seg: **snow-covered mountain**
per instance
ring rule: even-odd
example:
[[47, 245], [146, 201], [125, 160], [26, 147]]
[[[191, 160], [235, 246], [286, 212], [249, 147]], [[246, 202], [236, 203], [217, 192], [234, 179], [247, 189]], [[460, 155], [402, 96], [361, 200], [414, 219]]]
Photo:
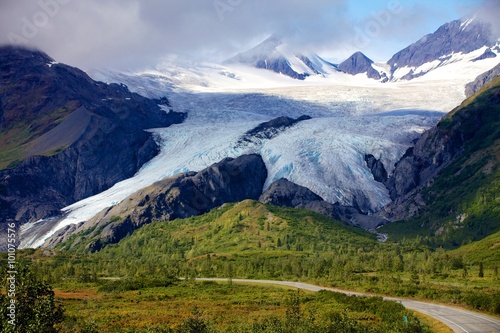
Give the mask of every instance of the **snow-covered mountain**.
[[391, 67], [391, 75], [392, 80], [409, 80], [420, 77], [440, 67], [459, 62], [473, 62], [497, 57], [500, 52], [500, 36], [494, 35], [490, 24], [484, 23], [474, 17], [454, 21], [442, 25], [436, 32], [429, 34], [397, 53], [387, 62]]
[[494, 34], [490, 24], [485, 23], [474, 17], [469, 17], [443, 24], [436, 32], [427, 35], [394, 55], [385, 63], [376, 64], [370, 59], [360, 52], [355, 53], [337, 66], [325, 60], [316, 54], [306, 55], [303, 51], [290, 49], [282, 37], [273, 35], [252, 49], [237, 55], [224, 62], [225, 66], [243, 65], [268, 70], [302, 80], [319, 75], [328, 76], [339, 71], [351, 75], [365, 74], [368, 78], [384, 82], [402, 80], [411, 80], [422, 76], [440, 67], [459, 62], [469, 63], [498, 57], [500, 53], [500, 37]]
[[224, 62], [225, 65], [238, 64], [242, 64], [257, 68], [270, 70], [297, 79], [302, 80], [311, 75], [324, 74], [328, 74], [337, 70], [335, 66], [315, 54], [309, 56], [288, 47], [287, 43], [278, 35], [273, 35], [255, 47], [245, 52], [240, 53]]

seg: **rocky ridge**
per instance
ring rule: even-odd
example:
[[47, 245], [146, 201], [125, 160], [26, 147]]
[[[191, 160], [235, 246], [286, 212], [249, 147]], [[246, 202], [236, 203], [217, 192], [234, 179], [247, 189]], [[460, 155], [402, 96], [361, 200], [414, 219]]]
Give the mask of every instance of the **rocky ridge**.
[[338, 203], [332, 204], [328, 202], [307, 188], [294, 183], [284, 178], [282, 178], [272, 183], [260, 197], [259, 201], [263, 203], [282, 207], [301, 208], [310, 210], [321, 214], [336, 220], [344, 222], [345, 224], [357, 226], [366, 229], [374, 229], [385, 222], [380, 218], [363, 214], [359, 208], [354, 206], [343, 206]]
[[484, 173], [489, 174], [495, 170], [494, 153], [488, 151], [495, 148], [495, 143], [498, 138], [498, 131], [495, 126], [498, 121], [498, 114], [495, 110], [500, 102], [499, 93], [499, 79], [497, 78], [485, 86], [474, 96], [468, 99], [442, 119], [436, 126], [425, 132], [405, 154], [397, 164], [393, 173], [389, 178], [386, 184], [394, 201], [383, 209], [378, 215], [391, 220], [402, 220], [416, 216], [426, 211], [428, 203], [426, 203], [426, 189], [431, 188], [438, 176], [442, 177], [442, 170], [462, 158], [463, 164], [450, 176], [457, 177], [470, 173], [466, 168], [486, 167]]
[[[452, 21], [443, 25], [435, 32], [427, 35], [394, 55], [388, 62], [391, 67], [391, 72], [394, 73], [397, 69], [406, 67], [417, 68], [421, 65], [435, 61], [446, 62], [454, 53], [462, 53], [466, 54], [479, 49], [485, 46], [492, 47], [497, 43], [497, 39], [493, 35], [491, 25], [474, 18], [464, 18], [464, 19]], [[410, 80], [414, 78], [425, 74], [425, 72], [415, 73], [411, 72], [402, 79]]]
[[472, 82], [466, 85], [465, 89], [465, 93], [468, 98], [478, 91], [486, 84], [490, 82], [496, 78], [500, 76], [500, 64], [499, 64], [493, 68], [485, 73], [484, 73], [480, 75]]
[[302, 121], [311, 119], [311, 116], [304, 115], [295, 119], [288, 117], [284, 116], [276, 118], [266, 122], [260, 124], [254, 128], [244, 133], [238, 141], [237, 145], [242, 145], [254, 142], [261, 140], [268, 140], [273, 138], [290, 127]]
[[53, 247], [66, 240], [71, 234], [86, 230], [85, 239], [81, 238], [73, 242], [76, 244], [82, 241], [86, 242], [88, 251], [96, 251], [107, 244], [116, 243], [128, 234], [148, 223], [156, 221], [167, 221], [179, 218], [184, 218], [202, 214], [225, 203], [241, 201], [247, 199], [257, 199], [260, 195], [267, 176], [267, 170], [261, 156], [253, 154], [241, 156], [235, 159], [227, 158], [199, 172], [189, 172], [165, 179], [135, 193], [115, 206], [101, 212], [90, 220], [77, 226], [71, 225], [59, 231], [43, 245]]

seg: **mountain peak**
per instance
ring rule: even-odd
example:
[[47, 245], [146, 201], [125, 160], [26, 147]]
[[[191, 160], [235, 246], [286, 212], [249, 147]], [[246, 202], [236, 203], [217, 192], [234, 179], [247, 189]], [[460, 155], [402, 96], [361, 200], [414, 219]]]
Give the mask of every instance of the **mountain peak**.
[[372, 63], [374, 62], [365, 55], [365, 54], [360, 51], [358, 51], [354, 53], [351, 57], [356, 57], [365, 59], [371, 63]]
[[241, 64], [257, 68], [269, 70], [277, 73], [286, 75], [293, 78], [302, 80], [311, 75], [322, 74], [337, 70], [335, 66], [316, 55], [306, 56], [302, 50], [297, 50], [293, 49], [284, 41], [284, 37], [280, 34], [273, 34], [261, 43], [249, 50], [238, 54], [223, 63], [227, 65], [236, 64]]
[[361, 51], [356, 52], [338, 66], [339, 69], [345, 73], [353, 75], [361, 74], [366, 73], [368, 77], [378, 80], [382, 78], [379, 72], [372, 67], [373, 61], [366, 56]]
[[260, 44], [258, 45], [265, 45], [263, 44], [271, 45], [275, 45], [275, 47], [279, 47], [278, 46], [283, 44], [285, 39], [283, 35], [276, 33], [274, 34], [273, 34], [266, 39]]
[[409, 79], [423, 75], [427, 72], [425, 71], [418, 71], [418, 67], [431, 62], [438, 61], [442, 64], [449, 60], [453, 55], [458, 53], [467, 54], [485, 47], [494, 47], [498, 39], [494, 34], [491, 25], [480, 20], [473, 16], [453, 21], [445, 24], [440, 27], [433, 33], [427, 35], [394, 55], [387, 63], [391, 65], [393, 73], [398, 69], [406, 67], [415, 70], [402, 79]]
[[474, 16], [467, 17], [463, 17], [460, 21], [461, 21], [460, 28], [463, 30], [467, 29], [467, 28], [470, 24], [475, 22], [477, 18], [476, 15], [472, 15]]
[[247, 51], [239, 53], [235, 56], [223, 62], [226, 64], [240, 63], [255, 66], [263, 58], [275, 58], [281, 56], [278, 50], [278, 46], [283, 45], [282, 39], [277, 35], [273, 34], [262, 42], [256, 46]]
[[45, 53], [41, 51], [20, 46], [7, 45], [0, 47], [0, 57], [2, 60], [2, 62], [6, 62], [7, 60], [22, 59], [33, 59], [32, 62], [49, 63], [55, 60], [49, 56]]

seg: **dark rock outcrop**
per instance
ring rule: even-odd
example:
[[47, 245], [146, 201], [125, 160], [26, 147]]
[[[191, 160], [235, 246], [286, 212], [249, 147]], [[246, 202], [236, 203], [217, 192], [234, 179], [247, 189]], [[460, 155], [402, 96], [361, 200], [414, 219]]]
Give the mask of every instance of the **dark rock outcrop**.
[[[0, 120], [0, 137], [9, 137], [14, 133], [23, 139], [13, 143], [8, 148], [18, 152], [13, 162], [5, 169], [0, 171], [0, 203], [3, 207], [0, 215], [1, 221], [30, 222], [58, 214], [61, 208], [77, 201], [105, 190], [120, 181], [134, 175], [142, 165], [156, 155], [160, 151], [151, 133], [144, 131], [149, 128], [164, 127], [183, 121], [185, 114], [173, 112], [166, 113], [157, 105], [162, 101], [154, 101], [130, 92], [124, 85], [102, 83], [94, 81], [79, 69], [56, 63], [49, 57], [41, 52], [12, 47], [1, 47], [0, 52], [0, 95], [2, 99], [2, 112]], [[30, 127], [28, 134], [16, 130]]]
[[500, 76], [500, 64], [499, 64], [490, 70], [480, 75], [472, 82], [466, 85], [465, 89], [465, 93], [467, 97], [471, 96], [482, 88], [484, 85]]
[[[100, 213], [77, 228], [68, 230], [72, 233], [85, 230], [94, 230], [86, 237], [93, 240], [86, 247], [91, 251], [96, 251], [107, 244], [116, 243], [130, 233], [146, 224], [156, 221], [167, 221], [179, 218], [184, 218], [205, 213], [214, 208], [228, 202], [237, 202], [247, 199], [257, 199], [260, 195], [267, 176], [267, 170], [260, 155], [242, 155], [236, 159], [227, 158], [199, 172], [189, 172], [165, 179], [135, 193], [117, 205]], [[54, 246], [67, 239], [70, 233], [62, 232], [47, 241], [44, 246]]]
[[466, 139], [461, 131], [451, 131], [447, 129], [443, 129], [443, 121], [437, 126], [432, 128], [424, 133], [419, 139], [413, 147], [409, 148], [401, 160], [397, 162], [393, 173], [387, 182], [387, 186], [393, 200], [401, 197], [409, 193], [414, 189], [424, 185], [436, 175], [438, 171], [453, 160], [457, 154], [461, 151]]
[[495, 53], [489, 48], [487, 48], [484, 53], [480, 56], [474, 59], [473, 58], [473, 63], [474, 62], [491, 58], [493, 58], [497, 57], [496, 53]]
[[288, 60], [284, 56], [280, 56], [275, 58], [270, 58], [260, 59], [256, 62], [255, 67], [262, 69], [270, 70], [274, 72], [288, 76], [295, 79], [303, 80], [310, 75], [306, 73], [298, 73], [293, 70]]
[[286, 179], [282, 178], [272, 183], [266, 191], [260, 196], [259, 201], [263, 203], [278, 206], [307, 209], [324, 215], [333, 219], [338, 220], [350, 225], [354, 225], [366, 229], [373, 229], [385, 222], [378, 217], [362, 214], [359, 207], [342, 206], [338, 203], [332, 204], [323, 200], [322, 198], [307, 188], [294, 183]]
[[268, 140], [273, 138], [288, 128], [302, 121], [311, 119], [311, 116], [303, 115], [296, 119], [284, 116], [273, 119], [267, 122], [262, 123], [242, 135], [238, 142], [240, 144], [252, 142], [256, 140]]
[[369, 154], [368, 154], [366, 155], [365, 156], [365, 163], [366, 161], [368, 167], [372, 173], [376, 181], [382, 183], [386, 183], [388, 179], [388, 175], [386, 170], [382, 162], [381, 161], [376, 159], [373, 155]]
[[323, 202], [324, 200], [319, 196], [307, 188], [294, 183], [284, 178], [281, 178], [271, 184], [267, 190], [260, 196], [259, 201], [263, 203], [278, 206], [283, 206], [296, 208], [299, 207], [304, 207], [309, 203], [318, 201]]
[[356, 52], [350, 57], [340, 64], [339, 64], [338, 68], [343, 72], [348, 74], [355, 75], [363, 73], [366, 73], [369, 78], [377, 80], [380, 80], [382, 77], [379, 72], [372, 67], [373, 61], [367, 57], [361, 52]]

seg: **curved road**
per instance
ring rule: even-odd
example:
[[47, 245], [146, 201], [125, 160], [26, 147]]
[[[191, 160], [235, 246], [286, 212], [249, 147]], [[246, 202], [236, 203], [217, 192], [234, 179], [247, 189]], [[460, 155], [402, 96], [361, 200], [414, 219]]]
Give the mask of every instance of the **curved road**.
[[[418, 311], [434, 318], [444, 323], [455, 332], [460, 333], [500, 333], [500, 319], [492, 317], [471, 311], [453, 307], [418, 301], [389, 297], [384, 297], [385, 300], [390, 300], [402, 303], [406, 308]], [[357, 292], [350, 292], [338, 289], [318, 286], [310, 284], [298, 282], [266, 280], [238, 279], [232, 279], [233, 282], [240, 283], [258, 283], [280, 285], [307, 290], [314, 291], [326, 290], [343, 293], [348, 295], [369, 296], [373, 295]], [[228, 279], [222, 278], [198, 278], [195, 280], [206, 281], [228, 281]]]

